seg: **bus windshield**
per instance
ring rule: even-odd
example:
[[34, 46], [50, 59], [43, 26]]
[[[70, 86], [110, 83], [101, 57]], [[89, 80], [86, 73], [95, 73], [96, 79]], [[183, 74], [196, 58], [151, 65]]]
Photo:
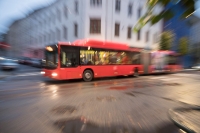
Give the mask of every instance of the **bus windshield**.
[[47, 48], [46, 46], [45, 57], [45, 62], [44, 67], [47, 69], [53, 69], [57, 68], [58, 64], [58, 51], [57, 47], [52, 46], [48, 46]]

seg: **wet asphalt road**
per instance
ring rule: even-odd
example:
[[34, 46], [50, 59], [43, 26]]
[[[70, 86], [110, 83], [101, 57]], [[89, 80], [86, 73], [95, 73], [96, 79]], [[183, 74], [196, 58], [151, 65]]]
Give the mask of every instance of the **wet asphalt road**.
[[27, 67], [30, 71], [23, 72], [25, 76], [16, 76], [21, 74], [20, 72], [15, 76], [3, 80], [0, 84], [0, 133], [13, 133], [17, 132], [24, 133], [43, 133], [45, 132], [50, 133], [52, 132], [77, 133], [81, 132], [88, 133], [98, 132], [103, 133], [140, 133], [178, 133], [179, 129], [175, 127], [169, 118], [167, 113], [169, 108], [182, 107], [193, 105], [200, 105], [199, 89], [200, 87], [200, 72], [196, 71], [184, 72], [175, 74], [142, 76], [138, 78], [126, 77], [97, 79], [92, 82], [83, 82], [82, 80], [62, 81], [55, 81], [48, 79], [36, 74], [31, 76], [27, 73], [34, 73], [31, 68]]

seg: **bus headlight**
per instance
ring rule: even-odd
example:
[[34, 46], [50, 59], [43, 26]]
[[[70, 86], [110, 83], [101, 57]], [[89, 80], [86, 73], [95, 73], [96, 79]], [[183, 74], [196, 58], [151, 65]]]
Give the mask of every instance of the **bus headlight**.
[[41, 74], [45, 74], [45, 72], [43, 71], [41, 71]]
[[55, 73], [50, 74], [54, 77], [55, 77], [59, 74]]

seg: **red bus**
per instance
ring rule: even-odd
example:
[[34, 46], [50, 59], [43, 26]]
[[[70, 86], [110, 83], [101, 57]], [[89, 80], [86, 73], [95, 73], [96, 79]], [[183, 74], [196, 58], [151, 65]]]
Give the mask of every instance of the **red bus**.
[[[152, 53], [142, 51], [142, 49], [134, 48], [130, 48], [127, 44], [112, 42], [99, 41], [97, 40], [84, 39], [82, 40], [78, 40], [72, 43], [68, 42], [58, 42], [57, 44], [53, 45], [46, 46], [45, 55], [45, 59], [46, 61], [44, 70], [41, 72], [44, 76], [55, 79], [59, 80], [72, 79], [78, 79], [82, 78], [85, 81], [90, 81], [94, 78], [103, 77], [109, 77], [125, 75], [132, 75], [137, 77], [141, 74], [148, 73], [152, 73], [154, 70], [154, 66], [160, 66], [159, 63], [155, 63], [158, 56]], [[175, 69], [176, 64], [171, 64], [171, 67], [161, 67], [161, 69]], [[164, 56], [175, 57], [170, 52]], [[153, 66], [151, 60], [152, 58], [156, 57]], [[160, 51], [159, 53], [165, 53]]]
[[181, 69], [182, 69], [180, 64], [179, 55], [179, 54], [173, 51], [153, 51], [155, 52], [151, 52], [151, 73], [158, 72], [175, 72]]

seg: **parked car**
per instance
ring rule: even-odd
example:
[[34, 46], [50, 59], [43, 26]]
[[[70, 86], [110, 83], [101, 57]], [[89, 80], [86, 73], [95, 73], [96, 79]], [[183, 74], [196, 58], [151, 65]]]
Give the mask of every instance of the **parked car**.
[[1, 69], [5, 70], [6, 69], [17, 69], [18, 68], [18, 64], [14, 61], [13, 60], [5, 59], [6, 60], [1, 60], [0, 65]]
[[40, 59], [31, 59], [31, 62], [30, 62], [32, 66], [37, 67], [42, 67], [42, 60]]
[[20, 64], [24, 64], [24, 57], [23, 59], [22, 57], [18, 59], [18, 63]]
[[41, 62], [41, 66], [43, 69], [46, 65], [46, 60], [42, 59]]
[[25, 64], [30, 65], [32, 65], [32, 60], [34, 59], [30, 58], [28, 58], [25, 60]]
[[18, 61], [19, 64], [30, 65], [31, 63], [31, 58], [25, 57], [21, 57]]

